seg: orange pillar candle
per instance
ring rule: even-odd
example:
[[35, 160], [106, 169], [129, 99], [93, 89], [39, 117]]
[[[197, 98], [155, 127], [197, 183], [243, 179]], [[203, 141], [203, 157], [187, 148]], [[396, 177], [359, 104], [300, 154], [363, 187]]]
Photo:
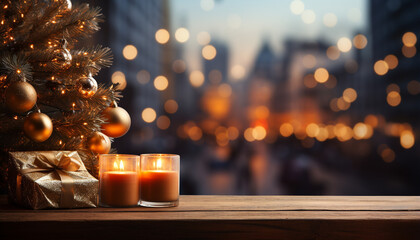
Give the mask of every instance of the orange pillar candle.
[[140, 205], [148, 207], [169, 207], [178, 205], [179, 197], [179, 170], [180, 160], [179, 155], [169, 154], [143, 154], [141, 155], [140, 187]]
[[139, 170], [138, 166], [139, 160], [139, 156], [134, 155], [116, 154], [104, 154], [99, 156], [100, 162], [100, 205], [110, 207], [127, 207], [136, 206], [139, 201], [139, 187], [138, 174]]

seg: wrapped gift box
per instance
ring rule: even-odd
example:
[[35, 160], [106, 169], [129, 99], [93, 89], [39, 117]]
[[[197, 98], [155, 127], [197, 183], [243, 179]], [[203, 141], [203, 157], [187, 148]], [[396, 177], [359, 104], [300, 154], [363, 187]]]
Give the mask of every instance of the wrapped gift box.
[[33, 209], [58, 208], [73, 208], [96, 207], [98, 199], [98, 180], [89, 174], [76, 151], [33, 151], [29, 152], [10, 152], [8, 176], [9, 195], [12, 200], [18, 204]]

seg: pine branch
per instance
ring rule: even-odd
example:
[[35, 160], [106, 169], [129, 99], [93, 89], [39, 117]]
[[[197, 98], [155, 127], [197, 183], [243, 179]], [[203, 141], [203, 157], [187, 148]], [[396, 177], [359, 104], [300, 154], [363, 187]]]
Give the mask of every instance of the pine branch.
[[0, 53], [0, 76], [4, 77], [3, 82], [0, 78], [0, 87], [2, 88], [11, 81], [15, 81], [23, 79], [32, 80], [32, 68], [27, 59], [24, 55], [13, 55], [6, 52]]
[[89, 8], [89, 4], [84, 4], [73, 7], [73, 11], [71, 11], [64, 17], [52, 24], [45, 25], [34, 33], [30, 35], [30, 39], [35, 42], [42, 42], [43, 39], [50, 39], [50, 40], [62, 38], [64, 36], [71, 43], [77, 41], [76, 37], [77, 38], [81, 38], [89, 36], [93, 33], [99, 30], [98, 22], [102, 22], [102, 15], [100, 12], [100, 8]]
[[113, 55], [112, 57], [111, 49], [107, 47], [103, 48], [102, 46], [98, 45], [92, 48], [71, 51], [73, 57], [72, 62], [72, 66], [65, 72], [70, 75], [72, 72], [76, 72], [81, 71], [85, 73], [90, 73], [95, 76], [101, 69], [101, 68], [108, 67], [112, 65]]

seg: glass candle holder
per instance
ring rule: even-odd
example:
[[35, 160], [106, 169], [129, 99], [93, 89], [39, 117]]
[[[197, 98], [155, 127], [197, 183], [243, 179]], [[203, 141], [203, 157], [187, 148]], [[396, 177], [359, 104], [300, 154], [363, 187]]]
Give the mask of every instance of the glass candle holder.
[[111, 207], [128, 207], [137, 206], [139, 201], [139, 156], [135, 155], [119, 154], [103, 154], [99, 156], [99, 182], [100, 186], [99, 191], [99, 202], [100, 206]]
[[140, 205], [147, 207], [170, 207], [177, 206], [179, 202], [179, 185], [180, 177], [179, 173], [180, 169], [180, 159], [179, 155], [169, 154], [142, 154], [141, 156], [140, 169], [141, 167], [140, 176]]

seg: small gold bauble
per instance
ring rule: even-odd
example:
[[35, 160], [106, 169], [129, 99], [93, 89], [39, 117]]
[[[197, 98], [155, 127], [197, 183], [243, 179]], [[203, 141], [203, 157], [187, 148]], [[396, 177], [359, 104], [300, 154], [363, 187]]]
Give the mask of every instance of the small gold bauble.
[[89, 98], [95, 94], [98, 88], [98, 86], [96, 81], [91, 75], [80, 78], [79, 81], [78, 79], [76, 85], [80, 94], [85, 98]]
[[51, 135], [53, 131], [53, 125], [51, 119], [45, 114], [37, 112], [33, 112], [27, 116], [24, 122], [24, 131], [27, 136], [32, 140], [38, 142], [43, 142], [48, 139]]
[[100, 132], [94, 132], [87, 140], [87, 145], [90, 150], [96, 153], [101, 154], [106, 154], [110, 151], [111, 145], [110, 139], [104, 134]]
[[21, 113], [26, 112], [33, 108], [36, 103], [37, 99], [37, 94], [33, 86], [26, 82], [14, 82], [9, 85], [5, 92], [5, 100], [6, 104], [10, 110], [17, 113]]
[[106, 123], [102, 124], [101, 128], [103, 133], [110, 137], [120, 137], [127, 133], [131, 125], [131, 120], [130, 116], [126, 110], [120, 107], [107, 107], [103, 112], [103, 116], [105, 119]]
[[60, 11], [65, 12], [66, 12], [72, 9], [72, 4], [71, 0], [62, 0], [61, 2]]
[[58, 66], [63, 68], [66, 69], [71, 66], [72, 56], [68, 49], [64, 48], [62, 48], [54, 50], [54, 57], [51, 61], [54, 63], [58, 64]]

